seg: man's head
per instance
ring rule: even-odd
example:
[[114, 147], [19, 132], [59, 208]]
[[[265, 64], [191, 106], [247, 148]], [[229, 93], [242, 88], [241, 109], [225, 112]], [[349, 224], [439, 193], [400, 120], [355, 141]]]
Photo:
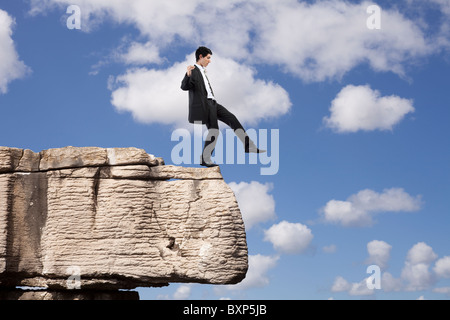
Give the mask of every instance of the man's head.
[[209, 48], [202, 46], [197, 49], [195, 54], [196, 56], [196, 60], [198, 64], [206, 68], [211, 61], [210, 60], [212, 55], [212, 51]]

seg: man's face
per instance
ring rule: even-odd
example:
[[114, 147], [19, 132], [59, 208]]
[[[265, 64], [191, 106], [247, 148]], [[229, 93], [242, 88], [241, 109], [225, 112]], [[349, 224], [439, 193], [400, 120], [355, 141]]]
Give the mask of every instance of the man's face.
[[211, 54], [209, 54], [205, 57], [204, 58], [201, 54], [200, 57], [200, 59], [198, 63], [205, 68], [208, 66], [211, 61]]

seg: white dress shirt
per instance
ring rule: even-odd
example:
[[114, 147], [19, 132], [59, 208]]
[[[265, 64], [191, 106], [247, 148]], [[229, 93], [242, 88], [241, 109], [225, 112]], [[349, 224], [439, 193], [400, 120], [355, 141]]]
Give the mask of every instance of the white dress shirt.
[[204, 80], [205, 85], [207, 92], [207, 98], [210, 99], [216, 100], [213, 93], [209, 80], [206, 75], [206, 71], [204, 67], [203, 69], [203, 66], [196, 64], [194, 65], [197, 66], [201, 72]]

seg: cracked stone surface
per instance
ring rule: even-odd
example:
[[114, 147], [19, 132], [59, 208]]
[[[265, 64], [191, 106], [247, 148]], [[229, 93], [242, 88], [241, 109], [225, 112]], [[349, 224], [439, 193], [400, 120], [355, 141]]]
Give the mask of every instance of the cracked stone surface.
[[233, 192], [224, 181], [219, 168], [204, 169], [166, 166], [163, 159], [147, 154], [144, 150], [132, 148], [68, 148], [46, 150], [36, 154], [29, 150], [0, 147], [0, 287], [30, 286], [64, 290], [76, 279], [83, 289], [117, 290], [141, 287], [164, 286], [171, 282], [219, 284], [237, 284], [245, 277], [249, 265], [245, 230], [240, 211]]

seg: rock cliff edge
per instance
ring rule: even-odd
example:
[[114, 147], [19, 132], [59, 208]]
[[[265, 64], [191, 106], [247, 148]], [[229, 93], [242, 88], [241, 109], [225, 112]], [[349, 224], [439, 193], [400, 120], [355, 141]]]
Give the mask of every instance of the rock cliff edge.
[[132, 148], [78, 148], [70, 147], [46, 150], [36, 154], [29, 150], [0, 147], [0, 288], [21, 286], [40, 287], [65, 291], [73, 281], [79, 281], [81, 289], [110, 290], [163, 286], [171, 282], [218, 284], [236, 284], [245, 277], [249, 265], [245, 230], [240, 211], [233, 192], [224, 181], [219, 168], [206, 169], [165, 166], [163, 159], [147, 154], [144, 150]]

